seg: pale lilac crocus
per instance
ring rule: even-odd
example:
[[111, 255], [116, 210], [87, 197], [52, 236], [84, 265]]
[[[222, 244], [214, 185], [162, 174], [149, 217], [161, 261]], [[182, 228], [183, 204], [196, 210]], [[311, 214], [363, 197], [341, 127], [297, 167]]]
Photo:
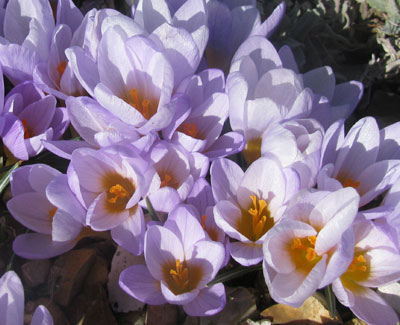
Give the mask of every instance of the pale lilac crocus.
[[386, 234], [375, 227], [371, 221], [362, 221], [354, 224], [355, 240], [353, 259], [345, 272], [338, 279], [333, 282], [332, 287], [335, 294], [339, 301], [344, 305], [350, 308], [357, 317], [369, 324], [395, 324], [400, 320], [395, 312], [386, 301], [375, 292], [373, 288], [385, 285], [400, 279], [400, 254], [390, 238]]
[[239, 263], [245, 266], [257, 264], [263, 260], [262, 244], [268, 232], [280, 218], [284, 209], [284, 205], [291, 195], [298, 190], [299, 182], [298, 175], [289, 169], [284, 170], [278, 160], [274, 156], [258, 158], [244, 173], [236, 163], [223, 158], [214, 161], [211, 167], [211, 182], [214, 198], [217, 203], [214, 209], [215, 222], [227, 235], [236, 241], [230, 243], [230, 254]]
[[400, 160], [396, 159], [390, 159], [378, 160], [380, 144], [380, 135], [379, 128], [375, 119], [371, 117], [367, 117], [357, 121], [345, 136], [343, 120], [335, 122], [327, 131], [324, 138], [322, 148], [321, 169], [317, 179], [319, 189], [333, 190], [344, 187], [352, 187], [356, 189], [360, 196], [360, 206], [364, 206], [386, 190], [396, 181], [399, 176]]
[[83, 141], [63, 140], [43, 141], [45, 148], [57, 155], [70, 160], [72, 152], [77, 148], [86, 147], [98, 149], [117, 144], [132, 144], [143, 152], [147, 152], [158, 137], [155, 132], [148, 133], [145, 137], [140, 135], [135, 127], [123, 122], [103, 107], [96, 101], [86, 96], [76, 97], [69, 96], [66, 101], [66, 107], [71, 124], [81, 137]]
[[[17, 274], [13, 271], [9, 271], [0, 276], [0, 323], [6, 325], [24, 325], [24, 299], [25, 301], [23, 285]], [[39, 305], [35, 310], [30, 325], [53, 325], [53, 318], [45, 306]]]
[[67, 176], [61, 173], [55, 169], [43, 164], [35, 164], [21, 167], [14, 171], [10, 180], [12, 197], [7, 203], [7, 207], [13, 217], [22, 224], [34, 232], [18, 235], [13, 243], [13, 249], [16, 254], [25, 258], [32, 259], [50, 258], [64, 253], [72, 249], [81, 238], [92, 235], [93, 231], [85, 227], [85, 219], [86, 211], [73, 194], [67, 183]]
[[157, 305], [167, 303], [181, 305], [187, 314], [193, 316], [209, 316], [217, 313], [222, 310], [225, 305], [225, 290], [223, 284], [219, 283], [211, 286], [206, 286], [217, 274], [223, 262], [225, 254], [223, 244], [207, 240], [206, 236], [199, 222], [192, 214], [190, 207], [182, 205], [172, 211], [164, 226], [153, 225], [146, 231], [144, 253], [147, 265], [138, 265], [132, 266], [123, 271], [120, 276], [120, 286], [129, 294], [135, 298], [148, 304]]
[[[302, 75], [304, 86], [310, 88], [314, 94], [311, 114], [310, 117], [314, 118], [320, 122], [326, 129], [334, 122], [340, 119], [347, 119], [358, 105], [363, 93], [363, 86], [361, 82], [354, 80], [337, 84], [335, 76], [331, 67], [327, 66], [323, 66], [306, 72]], [[292, 70], [297, 73], [299, 73], [298, 67], [294, 59], [294, 56], [289, 46], [285, 45], [278, 52], [284, 67]]]
[[242, 135], [236, 132], [230, 132], [222, 134], [224, 124], [228, 117], [229, 107], [229, 102], [227, 94], [225, 92], [225, 78], [221, 70], [215, 69], [206, 69], [198, 74], [190, 76], [181, 82], [175, 91], [187, 97], [189, 101], [188, 106], [180, 105], [171, 124], [163, 130], [164, 138], [170, 139], [173, 143], [179, 143], [189, 151], [202, 153], [211, 159], [223, 157], [237, 153], [243, 148], [243, 139]]
[[149, 33], [149, 38], [156, 42], [166, 56], [173, 67], [174, 73], [175, 85], [177, 85], [185, 78], [191, 75], [196, 71], [198, 67], [208, 40], [207, 11], [204, 1], [191, 0], [187, 1], [163, 0], [139, 0], [134, 13], [134, 21]]
[[49, 56], [51, 40], [55, 26], [59, 24], [67, 24], [73, 31], [82, 20], [82, 15], [71, 0], [58, 0], [56, 16], [56, 23], [49, 0], [39, 0], [35, 2], [20, 0], [9, 0], [5, 10], [4, 27], [4, 38], [1, 39], [0, 52], [0, 61], [4, 69], [4, 73], [11, 82], [17, 84], [26, 80], [32, 80], [33, 73], [37, 64], [46, 62]]
[[1, 134], [4, 144], [15, 157], [22, 160], [28, 160], [28, 158], [39, 154], [44, 148], [41, 140], [54, 140], [60, 138], [69, 124], [67, 113], [65, 108], [61, 107], [56, 107], [56, 100], [54, 96], [50, 95], [46, 95], [35, 85], [32, 82], [28, 81], [15, 86], [6, 96], [4, 106], [2, 110], [1, 117], [4, 121], [4, 127]]
[[263, 268], [265, 280], [272, 298], [279, 303], [286, 304], [296, 307], [300, 307], [308, 297], [312, 295], [317, 289], [324, 287], [343, 274], [350, 263], [353, 255], [354, 235], [351, 227], [357, 213], [359, 197], [356, 191], [352, 188], [346, 188], [334, 192], [303, 190], [288, 203], [288, 207], [279, 223], [274, 226], [267, 234], [263, 246], [264, 257]]
[[[67, 172], [69, 185], [85, 208], [87, 208], [86, 223], [96, 231], [102, 231], [111, 230], [112, 237], [118, 244], [138, 256], [143, 251], [143, 238], [145, 230], [144, 218], [142, 209], [138, 204], [148, 193], [155, 172], [149, 161], [142, 158], [140, 153], [132, 146], [112, 146], [104, 149], [96, 150], [88, 148], [80, 148], [73, 151], [70, 164]], [[154, 186], [159, 187], [159, 183]]]
[[137, 127], [140, 134], [146, 134], [152, 131], [158, 131], [165, 127], [171, 122], [174, 109], [171, 105], [171, 98], [174, 85], [174, 71], [164, 54], [158, 50], [154, 42], [143, 36], [128, 37], [127, 33], [120, 27], [116, 25], [107, 29], [100, 40], [96, 65], [83, 66], [78, 68], [84, 70], [77, 76], [81, 83], [92, 96], [104, 107], [124, 122]]
[[269, 17], [262, 23], [258, 9], [255, 0], [231, 1], [207, 0], [208, 25], [210, 34], [204, 57], [208, 67], [221, 69], [226, 73], [228, 73], [233, 55], [242, 43], [249, 37], [254, 35], [258, 35], [264, 38], [270, 36], [277, 27], [285, 12], [285, 2], [281, 2]]
[[157, 181], [160, 185], [159, 189], [153, 191], [148, 197], [152, 204], [155, 211], [160, 212], [168, 213], [179, 204], [184, 202], [192, 188], [195, 181], [201, 175], [202, 171], [196, 172], [191, 172], [202, 163], [201, 169], [208, 170], [208, 159], [203, 159], [197, 163], [194, 160], [198, 158], [179, 145], [175, 145], [161, 139], [154, 144], [149, 153], [150, 160], [156, 172]]

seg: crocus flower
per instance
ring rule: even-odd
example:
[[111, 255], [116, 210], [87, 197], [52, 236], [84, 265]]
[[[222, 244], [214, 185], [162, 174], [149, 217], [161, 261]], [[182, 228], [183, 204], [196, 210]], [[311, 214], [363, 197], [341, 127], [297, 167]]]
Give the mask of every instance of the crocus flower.
[[58, 0], [56, 19], [55, 23], [52, 9], [48, 0], [39, 0], [34, 3], [22, 0], [10, 0], [6, 7], [4, 21], [4, 39], [1, 40], [0, 51], [0, 61], [3, 67], [5, 75], [15, 84], [28, 80], [32, 80], [33, 73], [36, 65], [47, 61], [49, 54], [51, 40], [55, 26], [59, 24], [67, 24], [74, 31], [82, 19], [82, 15], [71, 0]]
[[346, 188], [333, 192], [303, 190], [288, 203], [288, 207], [279, 223], [274, 226], [267, 234], [263, 245], [264, 259], [263, 265], [264, 277], [271, 296], [277, 302], [290, 305], [294, 307], [298, 307], [319, 288], [323, 288], [344, 273], [352, 258], [353, 253], [354, 235], [351, 227], [357, 213], [359, 197], [356, 191], [352, 188]]
[[119, 26], [114, 26], [107, 29], [101, 39], [98, 50], [97, 63], [93, 71], [93, 65], [78, 67], [86, 70], [78, 76], [82, 85], [84, 85], [89, 94], [93, 94], [96, 100], [104, 107], [124, 122], [137, 127], [139, 132], [143, 134], [160, 130], [169, 124], [173, 116], [173, 108], [170, 104], [174, 81], [174, 72], [166, 57], [158, 50], [156, 45], [150, 39], [140, 36], [134, 36], [129, 38], [125, 31]]
[[377, 160], [380, 146], [380, 134], [378, 126], [374, 118], [370, 117], [366, 117], [358, 121], [349, 131], [345, 137], [343, 120], [334, 123], [327, 131], [323, 141], [321, 164], [322, 168], [318, 176], [318, 189], [333, 190], [344, 187], [352, 187], [356, 189], [360, 196], [360, 206], [364, 206], [386, 190], [396, 181], [399, 175], [400, 160], [394, 159]]
[[[73, 151], [70, 165], [67, 172], [69, 185], [85, 208], [87, 208], [86, 223], [93, 229], [97, 231], [111, 230], [112, 237], [118, 244], [136, 255], [140, 254], [143, 249], [143, 238], [145, 230], [143, 211], [138, 204], [140, 200], [146, 196], [155, 172], [147, 160], [143, 159], [138, 151], [132, 146], [114, 146], [104, 149], [96, 150], [88, 148], [80, 148]], [[154, 186], [159, 187], [159, 183]]]
[[219, 158], [234, 154], [241, 150], [243, 146], [243, 139], [242, 135], [236, 132], [230, 132], [221, 135], [225, 121], [228, 117], [229, 105], [228, 97], [225, 93], [225, 79], [221, 70], [215, 69], [207, 69], [196, 75], [191, 76], [182, 81], [175, 91], [181, 93], [189, 99], [188, 108], [180, 104], [180, 110], [176, 112], [172, 122], [168, 127], [163, 130], [164, 138], [170, 139], [173, 143], [179, 143], [189, 151], [202, 153], [211, 159]]
[[258, 35], [262, 37], [269, 37], [278, 25], [284, 14], [285, 10], [285, 2], [281, 2], [269, 17], [262, 24], [260, 14], [256, 6], [256, 1], [252, 0], [235, 1], [223, 0], [225, 1], [213, 0], [207, 1], [208, 19], [208, 25], [210, 32], [209, 39], [205, 53], [205, 60], [208, 67], [221, 69], [226, 73], [228, 73], [233, 55], [241, 44], [249, 37], [254, 35]]
[[54, 96], [50, 95], [46, 95], [36, 86], [32, 82], [28, 81], [18, 85], [6, 96], [3, 110], [0, 117], [4, 120], [4, 127], [1, 136], [5, 145], [12, 154], [17, 158], [23, 160], [28, 160], [28, 158], [36, 155], [44, 149], [42, 140], [54, 140], [59, 138], [64, 132], [69, 124], [66, 109], [62, 107], [56, 107], [56, 100]]
[[208, 240], [200, 224], [193, 215], [190, 208], [182, 205], [172, 211], [164, 226], [153, 225], [146, 231], [144, 253], [147, 265], [134, 265], [123, 271], [120, 276], [120, 286], [129, 294], [135, 298], [146, 303], [156, 305], [167, 303], [182, 305], [186, 313], [192, 316], [208, 316], [219, 312], [225, 306], [225, 293], [224, 286], [220, 283], [210, 286], [206, 286], [215, 276], [219, 270], [224, 259], [224, 248], [222, 244]]
[[[20, 279], [14, 271], [9, 271], [1, 276], [0, 281], [0, 323], [8, 325], [24, 325], [24, 290]], [[45, 306], [40, 305], [36, 308], [31, 321], [31, 325], [53, 325], [53, 320], [51, 315]]]
[[393, 243], [390, 237], [376, 228], [370, 220], [354, 223], [355, 241], [353, 259], [345, 272], [338, 279], [333, 282], [333, 291], [340, 302], [351, 309], [356, 316], [369, 324], [396, 324], [399, 320], [395, 312], [384, 299], [372, 289], [396, 281], [400, 280], [400, 256], [399, 252]]
[[[363, 87], [362, 83], [354, 80], [346, 82], [336, 85], [336, 79], [332, 69], [328, 66], [324, 66], [308, 71], [302, 75], [304, 86], [310, 88], [314, 94], [312, 109], [310, 117], [317, 119], [326, 129], [334, 122], [340, 119], [347, 119], [355, 109], [361, 98], [363, 93]], [[285, 45], [278, 52], [284, 68], [287, 68], [299, 73], [299, 71], [290, 47]]]
[[18, 235], [13, 243], [13, 249], [16, 254], [25, 258], [36, 259], [54, 257], [72, 249], [81, 238], [92, 235], [95, 233], [85, 226], [86, 211], [73, 194], [67, 183], [67, 176], [44, 164], [35, 164], [18, 168], [13, 173], [10, 180], [12, 197], [7, 203], [7, 207], [14, 218], [26, 227], [35, 232]]
[[262, 261], [263, 256], [262, 249], [262, 244], [268, 232], [280, 218], [284, 208], [284, 204], [289, 197], [289, 192], [298, 190], [299, 181], [296, 173], [289, 173], [289, 170], [284, 171], [280, 163], [273, 156], [258, 158], [244, 173], [236, 163], [223, 158], [214, 161], [211, 167], [211, 182], [214, 198], [217, 203], [213, 210], [216, 224], [230, 237], [238, 241], [230, 242], [230, 254], [239, 263], [245, 266], [256, 264]]
[[191, 75], [196, 71], [198, 67], [208, 40], [207, 11], [204, 1], [191, 0], [187, 1], [163, 0], [138, 0], [134, 15], [134, 21], [149, 33], [149, 38], [156, 42], [163, 51], [174, 69], [174, 75], [175, 85], [177, 85], [185, 78]]

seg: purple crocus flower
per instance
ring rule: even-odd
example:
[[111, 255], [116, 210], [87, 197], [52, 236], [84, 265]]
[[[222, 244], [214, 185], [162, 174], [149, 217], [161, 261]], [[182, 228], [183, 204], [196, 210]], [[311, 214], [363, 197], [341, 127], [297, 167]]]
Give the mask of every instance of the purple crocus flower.
[[186, 1], [166, 0], [138, 0], [134, 15], [134, 21], [150, 34], [149, 38], [156, 42], [163, 51], [174, 69], [174, 75], [175, 85], [178, 85], [184, 78], [193, 74], [197, 69], [203, 54], [208, 38], [208, 33], [206, 7], [204, 1], [190, 0]]
[[[165, 127], [171, 122], [174, 110], [171, 106], [171, 97], [174, 84], [174, 72], [166, 57], [158, 50], [156, 45], [149, 39], [141, 36], [134, 36], [129, 38], [125, 31], [120, 26], [114, 26], [107, 29], [103, 35], [98, 48], [97, 66], [93, 63], [79, 68], [83, 69], [77, 77], [89, 93], [104, 107], [124, 122], [137, 127], [140, 134], [146, 134], [152, 131], [158, 131]], [[77, 55], [76, 60], [83, 57], [77, 52], [73, 52]]]
[[31, 259], [50, 258], [61, 254], [72, 249], [79, 240], [86, 236], [92, 235], [95, 233], [85, 226], [86, 211], [73, 194], [68, 185], [66, 175], [46, 165], [40, 164], [19, 167], [11, 176], [11, 190], [13, 197], [7, 203], [7, 207], [14, 218], [26, 227], [34, 232], [20, 235], [13, 241], [13, 249], [16, 254], [25, 258]]
[[[140, 200], [146, 196], [148, 192], [155, 173], [154, 168], [150, 165], [148, 160], [143, 159], [138, 151], [132, 146], [113, 146], [105, 149], [96, 150], [88, 148], [80, 148], [73, 151], [70, 165], [67, 172], [69, 185], [85, 208], [87, 208], [86, 223], [96, 231], [102, 231], [111, 230], [112, 237], [118, 244], [138, 256], [143, 251], [143, 238], [145, 230], [143, 211], [138, 204]], [[160, 185], [155, 184], [156, 188]]]
[[400, 280], [400, 255], [392, 241], [387, 235], [376, 228], [370, 220], [354, 223], [355, 241], [353, 259], [347, 269], [332, 285], [335, 295], [342, 304], [350, 308], [357, 317], [369, 324], [395, 324], [400, 320], [395, 312], [384, 299], [372, 289], [396, 281]]
[[[0, 323], [7, 325], [24, 325], [24, 290], [20, 279], [14, 271], [8, 271], [1, 276], [0, 281]], [[36, 309], [30, 324], [33, 325], [53, 325], [53, 318], [45, 306], [39, 305]]]
[[1, 117], [4, 121], [4, 127], [1, 134], [3, 142], [10, 152], [17, 158], [23, 160], [27, 160], [31, 157], [36, 155], [43, 150], [42, 140], [48, 140], [59, 139], [69, 125], [66, 109], [61, 107], [56, 107], [56, 100], [54, 96], [50, 95], [46, 95], [36, 86], [32, 82], [28, 81], [18, 85], [6, 96], [4, 106], [2, 110]]
[[190, 100], [189, 107], [180, 104], [180, 109], [176, 111], [173, 121], [163, 132], [164, 138], [170, 139], [173, 143], [179, 143], [189, 151], [194, 152], [200, 152], [212, 159], [218, 158], [233, 154], [241, 150], [243, 146], [243, 139], [242, 135], [236, 132], [231, 132], [221, 135], [224, 123], [228, 117], [229, 105], [228, 97], [225, 93], [225, 78], [221, 70], [215, 69], [207, 69], [196, 75], [191, 76], [187, 78], [177, 87], [176, 92], [184, 95]]
[[281, 2], [270, 16], [262, 24], [260, 14], [256, 6], [256, 0], [231, 1], [207, 0], [208, 21], [208, 25], [210, 32], [209, 40], [204, 55], [207, 66], [213, 68], [219, 68], [228, 73], [233, 55], [242, 43], [249, 37], [254, 35], [258, 35], [264, 38], [270, 36], [278, 25], [284, 14], [285, 10], [285, 2]]
[[[324, 66], [308, 71], [302, 75], [304, 86], [310, 88], [314, 94], [312, 107], [312, 111], [310, 117], [317, 119], [326, 129], [334, 122], [340, 119], [347, 119], [354, 110], [362, 97], [363, 89], [362, 83], [354, 80], [336, 85], [336, 79], [332, 69], [328, 66]], [[297, 65], [290, 47], [285, 45], [279, 51], [279, 55], [282, 61], [284, 67], [292, 70], [297, 73], [299, 73]]]
[[230, 254], [239, 263], [245, 266], [257, 264], [263, 260], [262, 244], [268, 232], [279, 219], [284, 209], [284, 204], [292, 194], [298, 190], [299, 180], [296, 173], [289, 169], [284, 170], [274, 156], [258, 158], [244, 173], [236, 163], [223, 158], [214, 161], [211, 167], [211, 182], [214, 198], [217, 203], [214, 209], [215, 222], [229, 237], [238, 240], [230, 243]]
[[377, 123], [373, 117], [367, 117], [358, 121], [349, 131], [345, 137], [343, 120], [334, 123], [327, 131], [323, 141], [322, 151], [321, 170], [318, 176], [318, 189], [333, 190], [344, 187], [352, 187], [356, 189], [360, 195], [360, 206], [364, 206], [386, 190], [396, 181], [399, 176], [400, 160], [396, 159], [391, 159], [377, 160], [380, 146], [380, 133]]
[[146, 231], [144, 253], [147, 265], [134, 265], [123, 271], [120, 276], [120, 286], [129, 294], [135, 298], [146, 303], [157, 305], [167, 303], [182, 305], [186, 313], [192, 316], [207, 316], [215, 314], [222, 310], [225, 305], [225, 290], [223, 284], [219, 283], [211, 286], [206, 286], [215, 276], [221, 267], [225, 254], [223, 244], [207, 240], [204, 231], [189, 207], [182, 205], [172, 211], [164, 226], [153, 225]]
[[265, 280], [272, 298], [280, 303], [298, 307], [319, 288], [323, 288], [344, 273], [351, 261], [353, 252], [354, 236], [351, 226], [357, 214], [359, 197], [356, 191], [352, 187], [332, 192], [303, 190], [288, 203], [288, 207], [279, 223], [274, 226], [267, 234], [263, 246], [264, 257], [263, 268]]
[[73, 32], [82, 19], [82, 15], [71, 0], [58, 0], [56, 19], [55, 23], [52, 9], [48, 0], [39, 0], [35, 2], [20, 0], [10, 0], [6, 6], [4, 22], [4, 39], [1, 40], [0, 51], [0, 61], [3, 67], [5, 75], [15, 84], [28, 80], [32, 80], [33, 73], [37, 64], [48, 61], [51, 40], [55, 26], [59, 24], [67, 24]]

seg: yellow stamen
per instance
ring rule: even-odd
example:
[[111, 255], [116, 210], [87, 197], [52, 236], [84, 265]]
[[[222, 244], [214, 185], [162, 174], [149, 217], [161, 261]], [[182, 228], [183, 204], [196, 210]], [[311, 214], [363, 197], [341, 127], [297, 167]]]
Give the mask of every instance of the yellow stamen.
[[189, 282], [189, 272], [188, 268], [183, 265], [178, 258], [176, 261], [175, 269], [170, 269], [170, 272], [169, 272], [173, 279], [177, 287], [181, 290], [183, 290], [188, 286]]
[[370, 265], [368, 260], [364, 257], [365, 252], [354, 252], [354, 257], [351, 263], [346, 271], [340, 278], [344, 286], [350, 290], [355, 291], [363, 289], [356, 283], [359, 282], [364, 281], [368, 279], [370, 274]]
[[60, 76], [60, 78], [61, 78], [65, 71], [67, 64], [67, 62], [66, 61], [62, 61], [57, 67], [58, 68], [56, 68]]
[[237, 230], [249, 239], [253, 241], [257, 241], [260, 238], [274, 225], [274, 219], [270, 216], [270, 212], [266, 201], [262, 199], [259, 200], [255, 195], [251, 195], [250, 198], [251, 202], [250, 206], [248, 210], [242, 210], [242, 218], [238, 221]]
[[194, 123], [183, 123], [181, 127], [177, 130], [180, 131], [194, 138], [200, 139], [199, 132], [199, 131], [197, 128], [197, 127], [196, 123], [192, 122]]
[[139, 93], [138, 89], [134, 88], [129, 90], [129, 93], [127, 101], [130, 105], [140, 112], [146, 120], [148, 120], [156, 113], [157, 107], [157, 103], [154, 102], [146, 98], [142, 98]]
[[122, 199], [127, 197], [128, 196], [128, 192], [122, 185], [118, 184], [116, 184], [109, 189], [109, 193], [113, 195], [115, 195], [107, 200], [111, 203], [116, 203], [118, 199]]
[[52, 221], [55, 214], [57, 210], [57, 209], [56, 207], [52, 207], [54, 208], [50, 209], [48, 213], [49, 213], [49, 216], [51, 220]]
[[168, 186], [172, 179], [172, 177], [167, 173], [165, 173], [164, 176], [164, 178], [162, 179], [160, 187], [162, 188], [163, 187]]
[[307, 236], [309, 237], [297, 238], [293, 238], [292, 242], [289, 245], [288, 249], [291, 257], [296, 267], [296, 269], [307, 274], [309, 273], [314, 266], [318, 263], [321, 258], [315, 251], [316, 236]]

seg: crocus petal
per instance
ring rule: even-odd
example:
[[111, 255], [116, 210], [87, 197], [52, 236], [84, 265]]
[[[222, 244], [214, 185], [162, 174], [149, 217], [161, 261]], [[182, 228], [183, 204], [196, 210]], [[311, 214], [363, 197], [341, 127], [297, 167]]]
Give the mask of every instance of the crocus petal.
[[118, 226], [122, 223], [128, 218], [129, 214], [129, 210], [124, 210], [120, 212], [114, 212], [107, 209], [107, 192], [103, 192], [99, 195], [98, 195], [88, 209], [86, 219], [87, 224], [91, 226], [94, 230], [99, 231], [104, 231], [112, 229]]
[[64, 242], [57, 242], [53, 241], [51, 236], [37, 233], [29, 233], [17, 236], [13, 243], [13, 250], [17, 255], [27, 259], [45, 259], [54, 257], [62, 254], [70, 250], [74, 247], [76, 243], [72, 241]]
[[184, 305], [191, 302], [192, 301], [197, 297], [200, 291], [197, 288], [192, 290], [191, 291], [176, 295], [172, 292], [164, 281], [161, 281], [161, 291], [163, 295], [167, 301], [168, 302], [172, 304], [180, 305]]
[[164, 226], [169, 229], [176, 234], [181, 241], [183, 245], [185, 253], [190, 250], [195, 243], [201, 240], [205, 239], [205, 234], [203, 229], [196, 217], [194, 215], [198, 213], [188, 206], [180, 205], [170, 213], [167, 221]]
[[53, 319], [51, 315], [46, 307], [42, 305], [40, 305], [36, 308], [31, 321], [31, 325], [53, 325]]
[[227, 200], [236, 201], [236, 193], [244, 173], [238, 165], [230, 160], [226, 159], [218, 159], [212, 163], [210, 172], [211, 174], [211, 179], [213, 194], [216, 201]]
[[144, 218], [142, 210], [140, 207], [136, 206], [133, 213], [130, 213], [129, 217], [118, 226], [111, 230], [111, 235], [114, 241], [120, 246], [121, 246], [133, 254], [138, 255], [142, 254], [143, 250], [144, 242], [144, 237], [145, 229]]
[[48, 201], [44, 195], [40, 193], [30, 192], [28, 193], [24, 193], [14, 197], [7, 202], [7, 208], [17, 221], [21, 223], [26, 227], [34, 231], [46, 234], [51, 234], [51, 211], [53, 207]]
[[145, 247], [144, 251], [147, 265], [151, 274], [156, 279], [161, 281], [164, 277], [164, 267], [167, 265], [175, 265], [176, 260], [184, 261], [184, 253], [182, 245], [178, 237], [170, 230], [160, 226], [154, 225], [148, 229], [145, 235]]
[[84, 224], [86, 215], [86, 211], [79, 202], [76, 197], [72, 192], [68, 184], [68, 180], [67, 175], [62, 174], [55, 177], [49, 184], [46, 189], [46, 195], [48, 199], [53, 205], [62, 210], [66, 212], [79, 223]]
[[161, 292], [160, 286], [160, 282], [153, 278], [151, 274], [145, 265], [134, 265], [122, 271], [120, 275], [119, 284], [123, 290], [136, 299], [149, 304], [154, 305], [160, 305], [166, 303], [166, 301]]
[[186, 313], [191, 316], [210, 316], [216, 314], [224, 308], [226, 301], [225, 289], [223, 283], [219, 283], [209, 287], [205, 288], [201, 290], [197, 297], [192, 301], [184, 305], [183, 308]]
[[7, 271], [0, 279], [0, 323], [3, 324], [18, 325], [23, 324], [24, 306], [24, 292], [23, 287], [21, 281], [17, 275], [14, 271]]
[[52, 225], [52, 237], [53, 241], [60, 241], [62, 242], [67, 241], [71, 241], [77, 238], [81, 231], [83, 226], [82, 222], [78, 222], [72, 218], [70, 214], [69, 214], [64, 211], [58, 209], [55, 214], [53, 218]]
[[230, 251], [232, 258], [240, 264], [244, 266], [249, 266], [257, 264], [262, 261], [263, 257], [262, 244], [254, 243], [250, 243], [234, 242], [230, 244]]

